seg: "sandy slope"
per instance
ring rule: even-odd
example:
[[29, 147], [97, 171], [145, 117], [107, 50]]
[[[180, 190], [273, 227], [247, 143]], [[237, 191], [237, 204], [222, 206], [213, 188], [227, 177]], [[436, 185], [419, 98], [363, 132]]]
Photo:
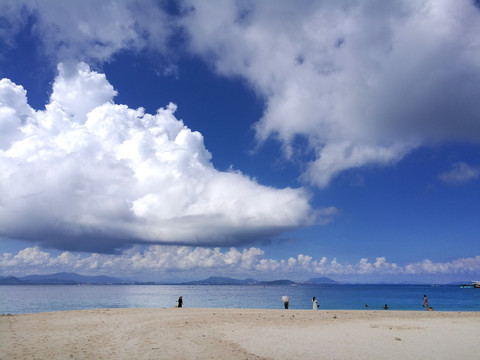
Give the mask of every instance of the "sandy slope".
[[238, 309], [173, 309], [107, 309], [0, 316], [0, 359], [270, 359], [480, 359], [480, 312], [425, 312], [366, 311], [260, 310]]

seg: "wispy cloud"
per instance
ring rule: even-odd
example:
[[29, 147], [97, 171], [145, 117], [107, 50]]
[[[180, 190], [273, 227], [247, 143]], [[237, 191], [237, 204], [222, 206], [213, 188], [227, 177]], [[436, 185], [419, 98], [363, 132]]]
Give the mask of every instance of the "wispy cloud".
[[164, 53], [168, 52], [167, 40], [175, 30], [175, 25], [156, 1], [145, 1], [140, 4], [133, 0], [115, 1], [99, 1], [89, 0], [60, 2], [53, 0], [36, 1], [19, 0], [0, 2], [0, 12], [5, 25], [5, 29], [0, 29], [0, 36], [7, 44], [14, 45], [15, 36], [29, 22], [33, 24], [30, 35], [36, 37], [42, 51], [54, 64], [58, 62], [85, 61], [91, 63], [101, 63], [109, 60], [120, 51], [125, 50], [137, 51], [148, 50]]
[[466, 163], [462, 162], [458, 162], [453, 165], [452, 169], [443, 173], [439, 175], [439, 179], [445, 183], [449, 185], [460, 185], [465, 184], [469, 182], [474, 181], [480, 178], [480, 166], [472, 166]]

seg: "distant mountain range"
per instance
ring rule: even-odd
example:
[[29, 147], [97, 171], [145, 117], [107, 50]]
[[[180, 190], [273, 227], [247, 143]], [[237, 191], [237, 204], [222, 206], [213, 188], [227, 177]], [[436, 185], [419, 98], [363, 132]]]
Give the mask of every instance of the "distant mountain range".
[[74, 273], [70, 273], [62, 272], [64, 273], [59, 273], [44, 275], [32, 275], [21, 277], [8, 276], [6, 277], [0, 277], [0, 284], [7, 285], [5, 284], [14, 285], [25, 285], [44, 284], [55, 285], [53, 284], [66, 285], [91, 284], [122, 284], [126, 281], [112, 277], [106, 276], [85, 276]]
[[[0, 285], [72, 285], [93, 284], [106, 285], [110, 284], [115, 285], [260, 285], [264, 286], [273, 285], [295, 285], [344, 284], [327, 277], [313, 278], [303, 282], [296, 282], [285, 279], [269, 281], [261, 281], [250, 278], [242, 280], [226, 277], [215, 277], [213, 276], [203, 280], [199, 280], [184, 282], [151, 282], [126, 280], [108, 276], [87, 276], [69, 272], [61, 272], [57, 273], [44, 275], [32, 275], [20, 277], [8, 276], [0, 276]], [[442, 285], [451, 285], [470, 284], [470, 281], [458, 281]], [[401, 283], [411, 285], [416, 283], [408, 282], [410, 283]], [[424, 283], [418, 283], [418, 285], [429, 285]]]
[[[0, 277], [0, 285], [69, 285], [92, 284], [164, 284], [162, 283], [134, 281], [129, 281], [107, 276], [86, 276], [74, 273], [63, 272], [54, 274], [42, 275], [32, 275], [21, 277], [8, 276], [4, 277]], [[295, 282], [286, 279], [269, 281], [259, 281], [251, 278], [240, 280], [227, 277], [210, 277], [208, 279], [178, 283], [168, 283], [178, 285], [261, 285], [265, 286], [270, 285], [295, 285]], [[301, 284], [334, 284], [338, 282], [326, 277], [323, 277], [309, 280]]]

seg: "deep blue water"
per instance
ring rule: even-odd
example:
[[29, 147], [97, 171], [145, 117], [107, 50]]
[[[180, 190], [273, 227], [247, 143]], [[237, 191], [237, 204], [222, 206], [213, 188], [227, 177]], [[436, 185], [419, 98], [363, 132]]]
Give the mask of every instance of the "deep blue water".
[[430, 305], [437, 311], [480, 311], [480, 289], [463, 289], [456, 286], [400, 285], [313, 285], [279, 286], [238, 285], [234, 286], [218, 285], [173, 286], [169, 285], [31, 285], [1, 285], [0, 290], [0, 314], [12, 314], [100, 308], [166, 308], [175, 306], [179, 295], [183, 296], [184, 307], [197, 308], [254, 308], [277, 309], [284, 308], [281, 298], [284, 294], [290, 297], [290, 309], [312, 309], [312, 296], [317, 298], [321, 309], [342, 310], [379, 310], [387, 303], [391, 310], [422, 310], [423, 294], [427, 295]]

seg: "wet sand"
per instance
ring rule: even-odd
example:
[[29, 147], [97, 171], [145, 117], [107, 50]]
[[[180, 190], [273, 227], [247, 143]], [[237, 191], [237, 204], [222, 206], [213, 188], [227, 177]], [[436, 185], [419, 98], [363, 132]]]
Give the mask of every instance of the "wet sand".
[[218, 309], [193, 309], [185, 308], [153, 309], [103, 309], [0, 316], [0, 359], [303, 359], [478, 359], [480, 355], [480, 312], [439, 312], [284, 310]]

